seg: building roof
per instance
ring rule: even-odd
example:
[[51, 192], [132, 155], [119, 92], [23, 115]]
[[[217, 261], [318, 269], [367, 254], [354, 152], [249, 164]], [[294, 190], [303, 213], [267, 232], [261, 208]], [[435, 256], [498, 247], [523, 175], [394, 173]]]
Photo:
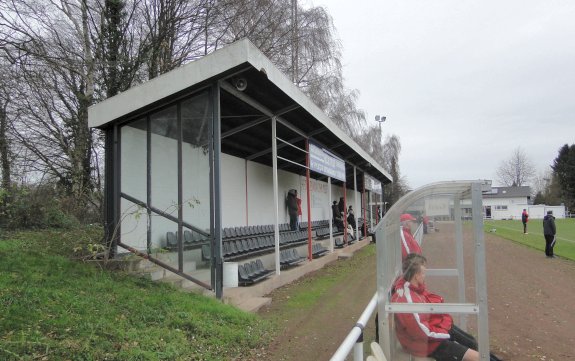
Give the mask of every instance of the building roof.
[[525, 197], [529, 198], [531, 195], [531, 191], [529, 186], [520, 186], [518, 187], [492, 187], [491, 190], [483, 194], [483, 198], [510, 198]]
[[[305, 149], [305, 137], [323, 147], [346, 162], [347, 185], [353, 187], [353, 165], [384, 184], [391, 183], [391, 176], [366, 152], [336, 125], [256, 47], [249, 40], [244, 39], [216, 51], [206, 56], [89, 107], [89, 126], [105, 129], [116, 123], [127, 121], [180, 97], [206, 88], [218, 81], [221, 89], [220, 102], [222, 145], [222, 152], [271, 166], [272, 162], [271, 117], [278, 119], [277, 136], [284, 144], [278, 145], [282, 159], [278, 163], [278, 168], [294, 173], [305, 174], [305, 169], [297, 164], [305, 164], [305, 153], [296, 148]], [[238, 87], [237, 82], [240, 78], [247, 87]], [[312, 173], [312, 178], [321, 179], [326, 177]], [[363, 181], [363, 176], [358, 175], [358, 184]]]

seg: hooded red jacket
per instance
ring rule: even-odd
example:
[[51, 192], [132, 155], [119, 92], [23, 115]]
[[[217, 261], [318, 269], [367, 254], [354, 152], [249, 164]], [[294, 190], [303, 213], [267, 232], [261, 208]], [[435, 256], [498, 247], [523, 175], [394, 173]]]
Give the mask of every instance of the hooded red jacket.
[[[447, 314], [408, 313], [395, 313], [395, 323], [396, 333], [399, 341], [405, 350], [414, 356], [425, 357], [434, 352], [441, 342], [450, 339], [449, 331], [454, 323], [451, 316]], [[425, 285], [414, 286], [400, 277], [395, 284], [395, 291], [392, 297], [392, 302], [405, 303], [443, 303], [443, 298], [426, 290]]]
[[413, 253], [422, 254], [422, 251], [420, 246], [414, 238], [409, 228], [402, 226], [400, 231], [402, 251], [402, 260], [404, 260], [409, 253]]

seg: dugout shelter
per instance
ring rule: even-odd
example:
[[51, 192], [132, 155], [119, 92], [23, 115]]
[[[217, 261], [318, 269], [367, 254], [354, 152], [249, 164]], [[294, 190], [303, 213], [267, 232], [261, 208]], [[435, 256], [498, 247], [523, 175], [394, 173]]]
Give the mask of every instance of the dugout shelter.
[[[477, 338], [481, 360], [489, 360], [488, 304], [487, 298], [482, 196], [491, 190], [491, 181], [477, 180], [474, 181], [453, 181], [433, 183], [410, 192], [395, 203], [388, 211], [374, 230], [377, 241], [377, 300], [379, 343], [387, 359], [396, 361], [420, 359], [406, 353], [399, 343], [397, 333], [397, 315], [411, 314], [420, 333], [431, 332], [421, 321], [420, 314], [449, 314], [453, 316], [454, 323]], [[392, 301], [392, 295], [395, 282], [402, 276], [402, 227], [408, 227], [405, 222], [401, 224], [400, 217], [405, 214], [410, 214], [417, 220], [411, 224], [411, 232], [421, 247], [422, 253], [427, 258], [427, 275], [425, 281], [428, 290], [443, 297], [445, 303], [414, 303], [406, 296], [407, 302], [401, 303]], [[423, 343], [427, 337], [414, 338]], [[420, 345], [423, 350], [427, 349], [427, 345]], [[470, 209], [471, 213], [461, 212]], [[429, 334], [429, 338], [437, 337]]]

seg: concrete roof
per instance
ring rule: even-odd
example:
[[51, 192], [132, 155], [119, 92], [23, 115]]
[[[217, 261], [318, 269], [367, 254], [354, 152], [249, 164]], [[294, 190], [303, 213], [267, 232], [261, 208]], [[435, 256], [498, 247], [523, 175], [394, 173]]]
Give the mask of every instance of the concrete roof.
[[[296, 86], [257, 48], [248, 40], [241, 40], [185, 65], [92, 106], [88, 109], [89, 127], [107, 128], [114, 122], [129, 118], [145, 109], [168, 101], [176, 95], [206, 87], [214, 81], [228, 80], [235, 74], [246, 74], [254, 88], [244, 93], [262, 104], [257, 109], [281, 114], [282, 109], [298, 108], [297, 115], [294, 111], [290, 119], [288, 114], [281, 115], [297, 129], [302, 129], [306, 135], [310, 134], [310, 139], [317, 141], [348, 162], [355, 165], [383, 183], [390, 183], [391, 177], [380, 164], [379, 164], [353, 140], [331, 121], [327, 115], [318, 107]], [[250, 144], [251, 139], [245, 140], [237, 139], [236, 143]], [[233, 90], [226, 81], [224, 90], [229, 92]], [[247, 154], [235, 154], [249, 159]]]

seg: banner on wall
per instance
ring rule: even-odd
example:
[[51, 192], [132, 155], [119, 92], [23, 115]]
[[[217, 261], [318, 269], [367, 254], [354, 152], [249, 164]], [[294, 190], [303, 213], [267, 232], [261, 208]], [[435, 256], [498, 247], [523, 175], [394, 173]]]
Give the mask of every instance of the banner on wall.
[[[310, 179], [310, 186], [311, 202], [312, 208], [321, 208], [326, 206], [327, 200], [328, 187], [326, 183]], [[306, 181], [306, 177], [300, 177], [300, 187], [302, 190], [303, 195], [307, 190]]]
[[310, 170], [314, 171], [319, 173], [344, 182], [346, 181], [345, 166], [345, 162], [328, 151], [310, 141], [309, 144]]
[[372, 179], [372, 192], [373, 192], [380, 195], [382, 194], [382, 189], [381, 182], [378, 181], [374, 179]]
[[377, 194], [381, 195], [382, 191], [381, 182], [367, 175], [365, 175], [365, 189]]

